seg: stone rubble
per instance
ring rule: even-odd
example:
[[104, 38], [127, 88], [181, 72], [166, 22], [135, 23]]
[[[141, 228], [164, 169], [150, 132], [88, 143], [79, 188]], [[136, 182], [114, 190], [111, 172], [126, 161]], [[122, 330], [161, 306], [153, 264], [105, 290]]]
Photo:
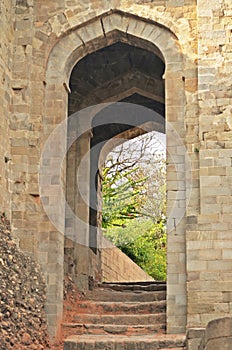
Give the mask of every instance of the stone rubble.
[[45, 310], [46, 293], [45, 288], [45, 282], [40, 272], [38, 265], [28, 256], [19, 251], [11, 236], [10, 225], [2, 214], [0, 220], [0, 312], [0, 350], [44, 350], [50, 348], [48, 337]]

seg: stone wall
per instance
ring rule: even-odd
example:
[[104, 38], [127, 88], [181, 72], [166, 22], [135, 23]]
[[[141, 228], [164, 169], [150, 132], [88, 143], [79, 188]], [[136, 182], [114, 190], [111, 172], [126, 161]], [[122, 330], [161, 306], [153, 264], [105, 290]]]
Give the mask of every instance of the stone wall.
[[[45, 103], [46, 110], [45, 112], [46, 120], [52, 120], [52, 116], [65, 116], [64, 103], [67, 91], [66, 76], [71, 68], [79, 59], [87, 54], [119, 40], [126, 40], [133, 45], [144, 46], [149, 50], [155, 50], [150, 35], [154, 35], [154, 42], [158, 47], [158, 51], [162, 53], [166, 61], [167, 67], [165, 75], [167, 95], [167, 103], [166, 107], [168, 120], [176, 129], [180, 138], [173, 136], [175, 133], [168, 128], [168, 150], [173, 156], [169, 156], [169, 189], [169, 215], [171, 219], [168, 224], [170, 229], [169, 240], [170, 249], [168, 255], [169, 262], [168, 267], [168, 318], [169, 332], [185, 332], [186, 318], [186, 292], [185, 249], [185, 176], [184, 151], [182, 144], [184, 137], [184, 115], [186, 98], [191, 99], [191, 112], [195, 113], [193, 97], [195, 91], [190, 83], [194, 81], [193, 77], [196, 73], [194, 59], [186, 57], [186, 67], [185, 72], [186, 78], [181, 75], [184, 68], [184, 59], [176, 36], [170, 31], [149, 21], [149, 17], [153, 12], [154, 20], [160, 21], [160, 10], [165, 13], [165, 9], [147, 8], [144, 14], [146, 20], [136, 18], [126, 13], [132, 11], [126, 6], [121, 8], [122, 12], [116, 10], [102, 15], [102, 21], [95, 17], [83, 26], [73, 27], [74, 23], [78, 23], [78, 17], [73, 13], [69, 13], [73, 20], [67, 24], [73, 28], [68, 31], [67, 36], [57, 41], [49, 57], [46, 79], [47, 83]], [[189, 40], [189, 50], [191, 51], [195, 48], [193, 40]], [[170, 21], [162, 16], [162, 21], [170, 26]], [[178, 7], [179, 16], [183, 15], [183, 9]], [[172, 211], [174, 203], [177, 203], [177, 210]], [[57, 70], [57, 62], [62, 62], [59, 70]], [[180, 196], [176, 198], [176, 191], [181, 191]], [[54, 103], [48, 99], [53, 96]], [[185, 80], [187, 92], [185, 96]], [[183, 28], [177, 28], [181, 33]], [[173, 91], [180, 91], [174, 95]], [[171, 13], [175, 11], [170, 8]], [[186, 36], [190, 35], [188, 30]], [[60, 203], [57, 198], [56, 203]]]
[[[224, 316], [231, 312], [232, 277], [231, 273], [232, 255], [231, 233], [232, 187], [231, 156], [232, 152], [231, 89], [232, 50], [231, 33], [231, 0], [169, 0], [165, 1], [131, 0], [91, 0], [87, 1], [71, 0], [48, 1], [38, 0], [16, 0], [12, 2], [5, 0], [1, 2], [0, 95], [0, 120], [1, 124], [0, 139], [0, 208], [12, 217], [12, 227], [22, 249], [35, 257], [41, 264], [47, 283], [47, 312], [51, 335], [56, 333], [62, 314], [64, 255], [64, 228], [65, 224], [64, 205], [59, 199], [59, 179], [50, 172], [52, 167], [63, 162], [62, 154], [66, 146], [65, 132], [51, 144], [51, 158], [42, 162], [47, 172], [43, 179], [43, 194], [40, 190], [39, 179], [40, 158], [46, 141], [53, 130], [68, 116], [69, 78], [74, 65], [83, 57], [118, 40], [149, 50], [159, 49], [166, 63], [165, 81], [166, 97], [166, 119], [177, 131], [179, 141], [167, 127], [168, 162], [167, 171], [168, 207], [168, 260], [167, 317], [168, 333], [184, 332], [186, 328], [205, 327], [210, 320]], [[53, 221], [51, 222], [41, 202], [49, 204]], [[95, 263], [91, 256], [89, 264], [91, 276]], [[11, 162], [5, 162], [5, 156], [11, 158]], [[185, 145], [187, 152], [183, 149], [181, 142]], [[62, 181], [66, 178], [63, 171]]]
[[231, 2], [226, 0], [219, 2], [198, 0], [198, 28], [199, 32], [198, 43], [198, 72], [199, 134], [199, 145], [196, 151], [196, 156], [199, 162], [199, 183], [200, 195], [198, 207], [200, 214], [192, 216], [186, 236], [187, 250], [188, 290], [188, 327], [205, 327], [210, 320], [221, 317], [231, 312], [231, 303], [232, 277], [231, 273], [232, 255], [231, 226], [232, 199], [231, 194], [232, 177], [231, 168], [232, 140], [232, 92], [231, 88], [232, 56], [231, 18], [232, 14]]
[[136, 264], [119, 249], [111, 244], [106, 238], [103, 238], [103, 248], [101, 252], [101, 260], [102, 282], [126, 282], [147, 281], [153, 281], [154, 279], [146, 273]]
[[10, 110], [12, 99], [11, 81], [12, 65], [12, 48], [13, 34], [11, 1], [3, 0], [0, 5], [0, 22], [1, 32], [0, 55], [0, 126], [1, 124], [0, 131], [0, 212], [5, 212], [9, 218], [11, 217], [10, 200], [10, 188], [9, 171], [11, 166], [10, 138], [9, 128], [10, 118]]
[[34, 110], [37, 109], [36, 116], [33, 116], [32, 99], [33, 93], [36, 97], [38, 86], [33, 86], [31, 79], [35, 72], [32, 68], [32, 54], [33, 48], [32, 43], [34, 35], [34, 30], [33, 26], [34, 20], [34, 14], [33, 1], [26, 1], [16, 0], [12, 7], [14, 14], [14, 19], [13, 23], [14, 29], [14, 40], [12, 44], [12, 51], [13, 55], [12, 62], [12, 80], [11, 131], [11, 171], [10, 175], [11, 179], [12, 203], [12, 224], [13, 232], [19, 240], [20, 248], [29, 254], [34, 256], [38, 259], [37, 235], [38, 231], [38, 209], [39, 205], [38, 188], [39, 151], [38, 147], [39, 131], [41, 128], [41, 120], [38, 106], [34, 105]]

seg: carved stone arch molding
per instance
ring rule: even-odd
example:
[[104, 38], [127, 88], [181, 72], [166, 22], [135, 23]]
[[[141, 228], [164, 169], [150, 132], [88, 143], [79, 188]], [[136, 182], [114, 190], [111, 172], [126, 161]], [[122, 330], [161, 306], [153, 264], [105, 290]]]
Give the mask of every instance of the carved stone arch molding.
[[[186, 198], [185, 163], [185, 151], [184, 146], [185, 130], [184, 115], [185, 111], [184, 68], [184, 60], [181, 47], [175, 35], [168, 29], [156, 22], [116, 10], [104, 14], [76, 27], [60, 37], [51, 50], [47, 63], [46, 72], [45, 104], [44, 123], [44, 141], [50, 134], [51, 130], [67, 118], [68, 106], [69, 79], [73, 68], [77, 62], [87, 55], [119, 41], [148, 50], [162, 58], [166, 67], [164, 76], [165, 82], [166, 129], [167, 139], [168, 167], [167, 187], [168, 247], [167, 258], [168, 262], [167, 281], [167, 333], [184, 333], [186, 329], [186, 273], [185, 220]], [[58, 234], [59, 242], [57, 249], [59, 258], [57, 258], [57, 279], [52, 275], [53, 285], [48, 285], [48, 295], [52, 294], [50, 289], [55, 285], [58, 291], [57, 304], [62, 304], [62, 278], [63, 266], [60, 258], [63, 253], [62, 238]], [[56, 205], [54, 215], [58, 215], [60, 221], [65, 217], [63, 204], [56, 201], [55, 185], [51, 183], [51, 187], [54, 186], [53, 198]], [[65, 149], [66, 141], [62, 135], [58, 141], [60, 148]], [[57, 313], [57, 323], [61, 318], [62, 310], [59, 306]], [[43, 268], [49, 280], [49, 268], [46, 264]], [[48, 306], [55, 303], [48, 298]], [[59, 155], [56, 153], [56, 162], [59, 162]], [[177, 191], [181, 191], [181, 195], [177, 198]], [[49, 252], [49, 243], [47, 247]]]
[[68, 83], [72, 69], [77, 62], [88, 54], [119, 41], [125, 42], [129, 44], [141, 47], [153, 52], [159, 56], [161, 55], [166, 65], [166, 74], [172, 71], [183, 73], [183, 57], [181, 48], [177, 38], [170, 30], [156, 22], [132, 15], [119, 11], [111, 11], [78, 26], [67, 33], [62, 35], [51, 50], [47, 64], [46, 78], [46, 82], [52, 82], [63, 81], [63, 83]]

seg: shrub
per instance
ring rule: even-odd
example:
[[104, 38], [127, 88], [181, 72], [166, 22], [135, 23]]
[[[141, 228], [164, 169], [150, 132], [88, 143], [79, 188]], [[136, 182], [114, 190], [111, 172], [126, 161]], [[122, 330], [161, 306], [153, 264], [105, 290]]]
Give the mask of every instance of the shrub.
[[152, 220], [141, 219], [139, 220], [135, 219], [130, 221], [122, 227], [112, 227], [105, 230], [105, 236], [107, 237], [120, 249], [137, 264], [146, 272], [156, 280], [166, 280], [166, 228], [164, 220], [154, 223]]

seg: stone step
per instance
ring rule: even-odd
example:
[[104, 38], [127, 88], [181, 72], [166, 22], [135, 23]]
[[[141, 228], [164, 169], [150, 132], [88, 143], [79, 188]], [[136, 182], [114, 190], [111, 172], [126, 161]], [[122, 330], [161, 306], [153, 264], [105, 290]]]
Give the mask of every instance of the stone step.
[[171, 349], [173, 350], [180, 349], [185, 350], [185, 335], [145, 335], [141, 337], [140, 335], [134, 336], [108, 335], [77, 335], [69, 337], [65, 340], [64, 345], [64, 350], [101, 350], [105, 349], [110, 350], [159, 350]]
[[[63, 335], [66, 339], [64, 349], [73, 350], [88, 350], [93, 349], [100, 350], [133, 350], [131, 349], [139, 350], [184, 349], [183, 342], [179, 344], [177, 338], [168, 337], [164, 334], [166, 330], [166, 282], [153, 282], [117, 283], [102, 283], [92, 290], [87, 292], [81, 300], [76, 300], [71, 304], [67, 304], [62, 330]], [[161, 334], [167, 338], [160, 338]]]
[[166, 289], [166, 283], [164, 282], [137, 282], [133, 283], [102, 283], [98, 284], [98, 288], [109, 289], [117, 291], [162, 291], [160, 290], [165, 291]]
[[135, 292], [127, 291], [115, 291], [108, 289], [98, 288], [100, 289], [97, 289], [92, 291], [88, 291], [85, 296], [87, 300], [88, 299], [96, 301], [126, 302], [149, 302], [153, 301], [166, 300], [166, 291], [162, 290], [163, 291], [139, 291]]
[[148, 281], [142, 281], [126, 282], [98, 282], [98, 285], [108, 285], [112, 284], [125, 285], [142, 285], [159, 284], [166, 284], [166, 281], [150, 280]]
[[122, 313], [129, 314], [144, 314], [165, 312], [166, 306], [166, 301], [164, 300], [159, 301], [143, 302], [140, 303], [136, 302], [107, 302], [95, 301], [97, 302], [89, 301], [85, 301], [77, 301], [74, 306], [72, 310], [68, 310], [69, 314], [74, 313], [80, 314], [84, 313], [103, 314], [124, 314]]
[[108, 325], [102, 324], [88, 324], [70, 323], [62, 324], [62, 328], [64, 333], [65, 333], [66, 337], [73, 335], [90, 334], [94, 335], [106, 334], [110, 335], [114, 334], [123, 335], [140, 335], [160, 333], [164, 333], [166, 328], [164, 324], [146, 325], [140, 325], [142, 324], [132, 326], [130, 325], [116, 325], [106, 324]]
[[163, 312], [162, 313], [152, 314], [143, 314], [139, 315], [137, 314], [113, 315], [109, 315], [83, 314], [73, 314], [71, 319], [71, 314], [70, 317], [70, 321], [75, 323], [94, 324], [113, 324], [122, 325], [120, 324], [129, 325], [137, 325], [141, 324], [146, 325], [152, 324], [161, 323], [165, 324], [166, 320], [166, 314], [167, 313]]

